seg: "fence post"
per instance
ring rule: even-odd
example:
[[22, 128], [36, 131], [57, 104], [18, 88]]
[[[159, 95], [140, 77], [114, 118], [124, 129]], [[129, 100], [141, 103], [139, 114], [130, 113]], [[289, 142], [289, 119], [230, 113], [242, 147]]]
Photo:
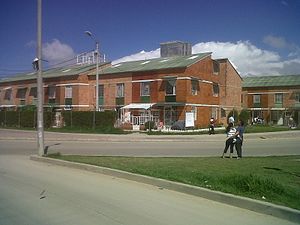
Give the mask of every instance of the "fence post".
[[96, 125], [96, 112], [94, 109], [93, 114], [93, 128], [95, 131]]
[[18, 111], [18, 126], [20, 129], [21, 125], [21, 111]]
[[72, 114], [72, 109], [70, 112], [70, 119], [71, 129], [73, 127]]
[[3, 112], [5, 112], [4, 117], [4, 127], [6, 127], [6, 122], [7, 124], [6, 119], [6, 110]]

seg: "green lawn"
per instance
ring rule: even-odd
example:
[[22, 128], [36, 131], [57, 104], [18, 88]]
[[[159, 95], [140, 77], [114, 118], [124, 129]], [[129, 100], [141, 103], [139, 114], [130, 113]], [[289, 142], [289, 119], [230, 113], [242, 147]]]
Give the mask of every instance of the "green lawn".
[[211, 189], [270, 202], [277, 204], [286, 206], [300, 210], [300, 156], [262, 157], [249, 157], [239, 160], [235, 159], [210, 157], [180, 158], [163, 158], [121, 157], [81, 156], [67, 156], [58, 154], [56, 155], [50, 155], [49, 157], [107, 167], [118, 169], [134, 173], [146, 175], [184, 183]]

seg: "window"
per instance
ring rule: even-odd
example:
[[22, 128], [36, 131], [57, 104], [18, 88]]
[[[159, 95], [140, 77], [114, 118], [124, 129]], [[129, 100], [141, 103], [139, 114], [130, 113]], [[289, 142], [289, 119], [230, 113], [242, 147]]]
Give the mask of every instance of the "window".
[[4, 100], [6, 100], [10, 101], [12, 98], [12, 88], [9, 88], [5, 90]]
[[140, 85], [140, 96], [150, 96], [150, 82], [142, 82]]
[[65, 109], [70, 110], [71, 108], [68, 107], [71, 106], [72, 104], [72, 86], [66, 86], [65, 89], [65, 105], [67, 106], [69, 106]]
[[52, 85], [50, 86], [48, 86], [48, 99], [55, 99], [56, 97], [56, 86]]
[[30, 96], [34, 97], [32, 98], [37, 98], [37, 87], [31, 87], [29, 95]]
[[254, 96], [253, 94], [253, 103], [256, 104], [260, 104], [261, 100], [261, 96], [259, 94], [255, 94]]
[[116, 96], [117, 98], [124, 97], [124, 83], [121, 83], [117, 84]]
[[70, 86], [66, 86], [65, 89], [65, 98], [72, 98], [72, 87]]
[[16, 97], [21, 99], [25, 99], [26, 97], [27, 88], [20, 88], [17, 90], [17, 94]]
[[213, 61], [213, 74], [218, 75], [220, 70], [219, 65], [220, 64], [216, 61]]
[[217, 83], [213, 83], [213, 95], [214, 97], [218, 97], [219, 93], [219, 85]]
[[218, 108], [213, 107], [211, 113], [211, 117], [215, 119], [216, 121], [218, 118]]
[[191, 89], [192, 95], [197, 95], [197, 92], [199, 88], [199, 84], [198, 80], [191, 80]]
[[300, 93], [295, 93], [295, 99], [296, 103], [300, 103]]
[[171, 80], [166, 80], [166, 95], [176, 95], [176, 79], [169, 79]]
[[283, 94], [281, 93], [276, 93], [275, 96], [275, 104], [282, 104], [283, 102]]
[[192, 107], [192, 110], [191, 111], [194, 115], [194, 119], [196, 122], [197, 118], [197, 107]]
[[99, 85], [98, 88], [98, 96], [100, 97], [104, 97], [104, 85]]

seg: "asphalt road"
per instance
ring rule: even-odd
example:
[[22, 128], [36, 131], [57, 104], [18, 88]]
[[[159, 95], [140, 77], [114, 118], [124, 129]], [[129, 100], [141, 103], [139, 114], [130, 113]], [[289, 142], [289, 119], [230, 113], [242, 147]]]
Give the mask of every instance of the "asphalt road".
[[112, 177], [81, 170], [58, 166], [32, 161], [27, 156], [17, 155], [7, 155], [1, 154], [0, 159], [0, 225], [57, 225], [80, 224], [87, 225], [91, 224], [116, 225], [148, 225], [186, 224], [191, 225], [241, 224], [246, 225], [266, 224], [279, 225], [292, 225], [293, 223], [270, 216], [227, 205], [201, 198], [167, 190], [158, 187]]
[[[199, 156], [220, 156], [223, 150], [224, 146], [225, 135], [221, 134], [215, 135], [198, 135], [180, 136], [176, 135], [156, 136], [150, 136], [143, 134], [117, 135], [70, 134], [56, 133], [45, 132], [45, 145], [49, 153], [60, 152], [64, 154], [73, 154], [125, 156], [188, 156], [192, 157]], [[300, 155], [300, 131], [294, 131], [292, 132], [282, 132], [258, 134], [245, 134], [243, 153], [244, 157], [251, 156], [286, 155]], [[0, 129], [0, 154], [17, 154], [28, 155], [37, 153], [36, 132], [30, 131], [26, 131], [8, 130]]]
[[[187, 224], [191, 225], [228, 224], [258, 224], [287, 225], [293, 223], [270, 216], [197, 197], [175, 192], [157, 187], [95, 173], [37, 162], [29, 160], [29, 155], [37, 153], [36, 133], [31, 131], [0, 130], [0, 225], [28, 224], [32, 225], [91, 224], [126, 224], [130, 225], [165, 224]], [[45, 133], [45, 143], [49, 152], [75, 153], [80, 154], [115, 155], [156, 156], [196, 156], [219, 155], [223, 145], [224, 135], [180, 136], [148, 136], [136, 134], [119, 136], [109, 135], [93, 135], [71, 134]], [[298, 154], [300, 132], [287, 133], [247, 135], [247, 141], [245, 145], [245, 155], [292, 154]], [[259, 150], [254, 149], [259, 146]]]

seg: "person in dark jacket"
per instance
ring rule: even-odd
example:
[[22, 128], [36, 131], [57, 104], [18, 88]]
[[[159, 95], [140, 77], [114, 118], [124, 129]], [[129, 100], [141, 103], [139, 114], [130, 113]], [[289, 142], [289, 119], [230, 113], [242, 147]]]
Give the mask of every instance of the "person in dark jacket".
[[215, 120], [213, 117], [210, 119], [209, 130], [209, 135], [214, 134], [215, 134], [214, 130], [215, 124]]
[[235, 133], [236, 139], [235, 148], [237, 152], [237, 159], [243, 158], [242, 157], [242, 153], [243, 137], [244, 139], [243, 135], [245, 130], [244, 123], [244, 122], [240, 120], [239, 123], [239, 124], [236, 130], [236, 135]]

